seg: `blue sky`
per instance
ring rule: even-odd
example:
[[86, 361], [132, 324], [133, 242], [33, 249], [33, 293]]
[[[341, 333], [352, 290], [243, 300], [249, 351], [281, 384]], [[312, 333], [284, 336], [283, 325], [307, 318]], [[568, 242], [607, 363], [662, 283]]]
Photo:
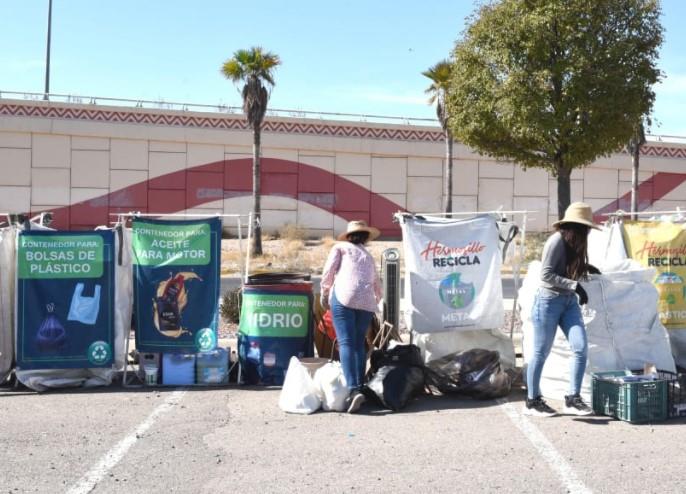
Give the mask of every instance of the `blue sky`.
[[[240, 96], [235, 86], [222, 77], [218, 68], [236, 49], [260, 45], [279, 54], [283, 63], [276, 71], [276, 84], [270, 103], [271, 108], [434, 118], [434, 110], [426, 104], [424, 91], [428, 84], [420, 72], [449, 54], [475, 4], [470, 0], [353, 0], [332, 2], [313, 0], [239, 2], [212, 0], [53, 0], [53, 26], [50, 88], [52, 93], [173, 101], [240, 106]], [[0, 90], [43, 92], [48, 0], [0, 0]], [[682, 0], [663, 0], [665, 39], [659, 65], [667, 77], [657, 88], [653, 133], [686, 137], [686, 34], [680, 25], [686, 20], [686, 3]]]

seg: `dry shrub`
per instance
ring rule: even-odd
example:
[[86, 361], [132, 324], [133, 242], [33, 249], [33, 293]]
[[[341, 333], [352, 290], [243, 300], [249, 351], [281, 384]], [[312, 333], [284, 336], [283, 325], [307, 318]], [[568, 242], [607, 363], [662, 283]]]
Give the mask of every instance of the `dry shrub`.
[[225, 292], [222, 297], [219, 309], [223, 322], [236, 324], [239, 323], [241, 298], [241, 288], [239, 287]]
[[305, 247], [304, 241], [299, 239], [291, 239], [289, 240], [285, 240], [283, 246], [281, 253], [281, 256], [287, 259], [299, 257], [301, 253]]
[[292, 241], [296, 240], [303, 241], [306, 237], [306, 229], [300, 225], [288, 223], [283, 226], [278, 230], [278, 234], [279, 238], [288, 241]]

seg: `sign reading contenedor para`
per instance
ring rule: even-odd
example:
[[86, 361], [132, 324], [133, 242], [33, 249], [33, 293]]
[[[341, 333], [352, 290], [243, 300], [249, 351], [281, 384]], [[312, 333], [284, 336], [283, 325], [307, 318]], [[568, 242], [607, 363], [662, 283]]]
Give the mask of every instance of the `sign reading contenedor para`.
[[247, 292], [243, 294], [241, 309], [240, 332], [247, 336], [287, 338], [292, 337], [306, 337], [309, 326], [310, 307], [307, 295], [294, 294], [281, 295], [271, 294], [259, 294]]
[[219, 259], [221, 248], [221, 220], [216, 218], [201, 220], [185, 220], [175, 221], [144, 219], [134, 219], [132, 226], [132, 239], [134, 274], [134, 314], [137, 348], [144, 352], [191, 353], [213, 350], [217, 342], [218, 301], [219, 295]]
[[111, 366], [113, 359], [114, 237], [112, 231], [78, 232], [30, 231], [20, 233], [18, 238], [17, 344], [17, 368], [22, 369], [73, 368], [94, 368]]

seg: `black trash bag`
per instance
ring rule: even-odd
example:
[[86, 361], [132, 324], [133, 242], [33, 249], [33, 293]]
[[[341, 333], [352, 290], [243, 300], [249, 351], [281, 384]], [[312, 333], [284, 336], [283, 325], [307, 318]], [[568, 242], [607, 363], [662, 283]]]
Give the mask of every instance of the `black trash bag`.
[[399, 411], [406, 407], [412, 398], [422, 392], [425, 386], [425, 376], [423, 367], [399, 365], [401, 366], [384, 365], [377, 370], [366, 386], [367, 392], [364, 394], [369, 395], [383, 407], [395, 411]]
[[499, 352], [482, 349], [474, 349], [451, 354], [427, 363], [427, 378], [429, 382], [444, 394], [454, 393], [466, 395], [478, 399], [490, 399], [507, 396], [511, 392], [512, 380], [511, 375], [501, 369], [499, 356]]
[[425, 386], [425, 369], [420, 350], [416, 345], [399, 345], [387, 350], [375, 350], [370, 357], [370, 364], [372, 376], [366, 387], [366, 394], [381, 406], [396, 411], [403, 409], [413, 397], [422, 392]]
[[374, 350], [370, 357], [370, 366], [373, 373], [384, 366], [414, 366], [423, 368], [424, 364], [419, 347], [415, 345], [397, 345], [389, 350]]

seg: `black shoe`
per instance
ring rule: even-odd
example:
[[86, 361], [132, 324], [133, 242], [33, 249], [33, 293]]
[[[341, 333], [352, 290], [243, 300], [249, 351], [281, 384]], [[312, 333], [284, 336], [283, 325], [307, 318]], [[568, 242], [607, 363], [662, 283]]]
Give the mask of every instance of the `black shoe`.
[[526, 399], [525, 407], [523, 413], [527, 415], [542, 417], [551, 417], [557, 414], [557, 413], [554, 409], [547, 405], [541, 396], [533, 399]]
[[565, 395], [565, 403], [564, 412], [567, 414], [582, 416], [592, 415], [593, 411], [582, 399], [578, 393], [574, 395]]
[[361, 406], [366, 400], [365, 395], [358, 391], [354, 391], [350, 396], [347, 412], [351, 414], [355, 413], [359, 410]]

